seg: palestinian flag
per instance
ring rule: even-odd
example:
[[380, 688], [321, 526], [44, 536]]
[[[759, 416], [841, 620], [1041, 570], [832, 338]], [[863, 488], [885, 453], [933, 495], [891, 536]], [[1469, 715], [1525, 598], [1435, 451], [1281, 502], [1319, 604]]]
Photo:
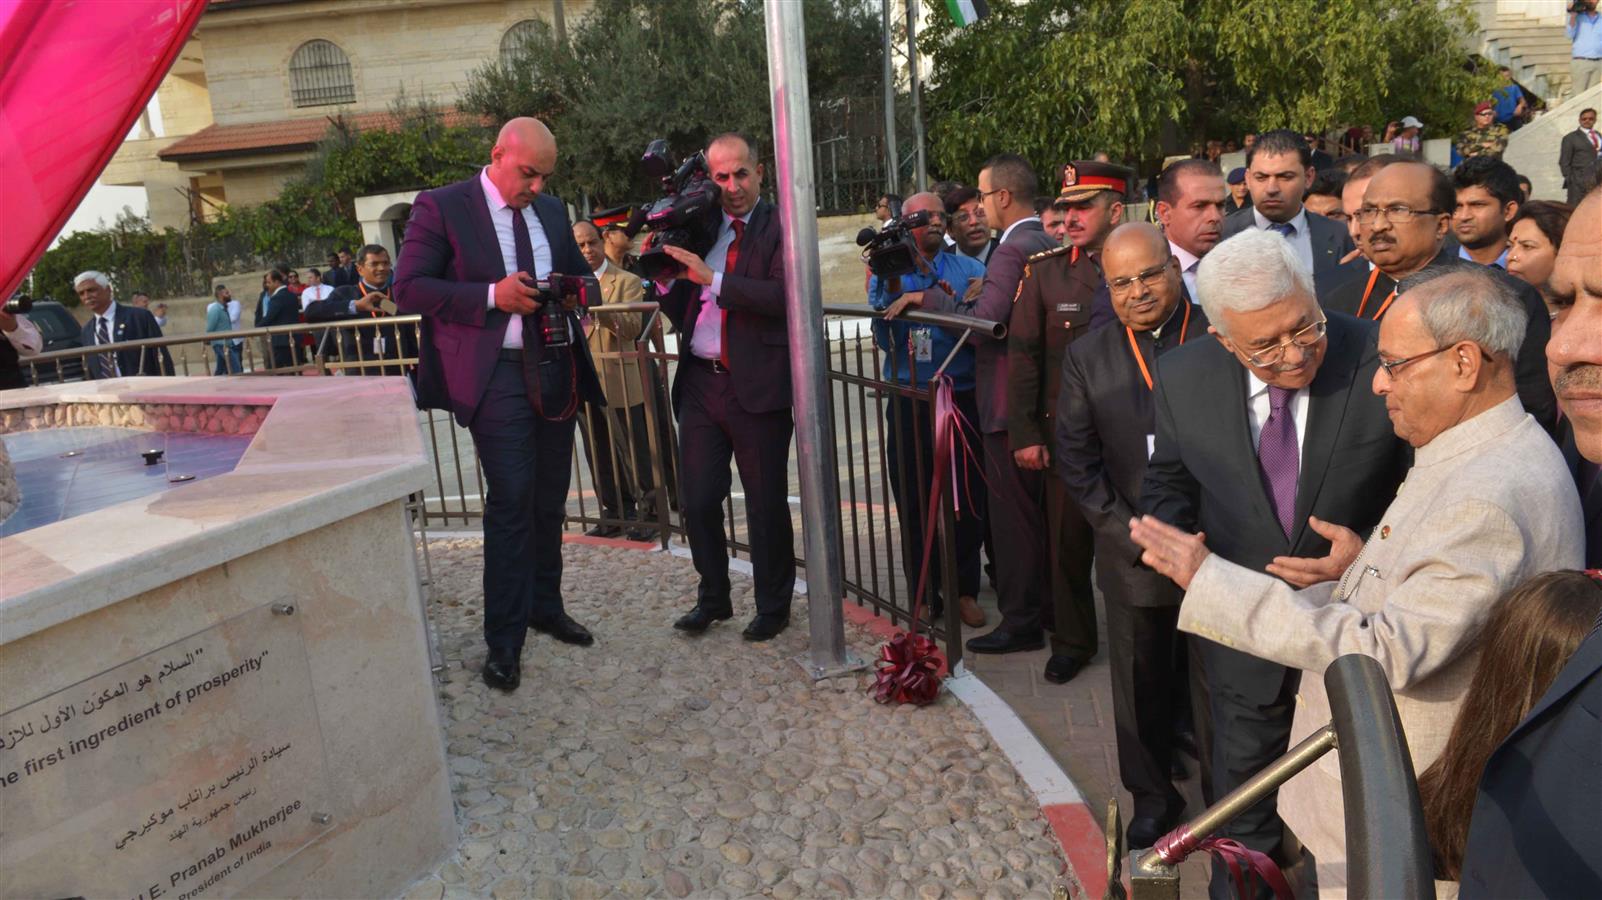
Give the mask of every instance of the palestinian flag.
[[988, 0], [945, 0], [945, 4], [953, 21], [960, 27], [970, 25], [985, 17], [989, 14]]

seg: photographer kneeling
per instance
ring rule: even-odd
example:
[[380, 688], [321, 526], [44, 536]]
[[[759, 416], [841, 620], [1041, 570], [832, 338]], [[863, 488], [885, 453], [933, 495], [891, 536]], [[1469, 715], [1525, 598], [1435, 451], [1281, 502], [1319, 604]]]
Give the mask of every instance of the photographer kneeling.
[[757, 613], [743, 633], [747, 640], [763, 641], [775, 637], [788, 625], [795, 578], [793, 530], [787, 497], [789, 451], [793, 430], [791, 385], [780, 224], [773, 205], [759, 199], [763, 172], [750, 139], [729, 132], [713, 139], [705, 152], [707, 168], [720, 193], [714, 241], [691, 249], [665, 244], [661, 249], [681, 266], [678, 277], [657, 283], [661, 307], [678, 332], [680, 359], [671, 396], [679, 420], [684, 521], [700, 583], [694, 608], [674, 623], [676, 629], [699, 634], [714, 622], [733, 618], [723, 506], [731, 487], [730, 458], [739, 466], [744, 492]]
[[[912, 272], [871, 276], [868, 285], [868, 305], [880, 310], [895, 307], [896, 313], [922, 299], [907, 295], [939, 291], [959, 299], [985, 277], [985, 265], [974, 258], [945, 250], [946, 219], [942, 202], [936, 193], [915, 194], [903, 202], [903, 217], [889, 222], [868, 251], [875, 258], [874, 246], [891, 246], [897, 237], [913, 246]], [[909, 584], [916, 584], [922, 567], [926, 517], [939, 512], [927, 508], [929, 487], [934, 474], [934, 430], [930, 404], [892, 393], [886, 403], [888, 477], [895, 497], [902, 535], [903, 561]], [[943, 372], [952, 380], [954, 402], [966, 421], [965, 438], [976, 453], [961, 456], [968, 471], [957, 478], [973, 496], [962, 498], [963, 510], [955, 528], [957, 586], [962, 620], [967, 627], [981, 627], [986, 621], [976, 599], [981, 583], [980, 550], [984, 533], [984, 481], [978, 461], [979, 437], [972, 424], [979, 421], [975, 392], [975, 352], [972, 345], [964, 345]], [[872, 324], [876, 343], [885, 351], [884, 380], [927, 391], [930, 379], [956, 346], [957, 338], [942, 328], [895, 318], [893, 314]], [[930, 613], [937, 618], [943, 608], [940, 579], [942, 566], [931, 563], [930, 582], [935, 592]], [[881, 268], [876, 258], [870, 261], [870, 268]]]

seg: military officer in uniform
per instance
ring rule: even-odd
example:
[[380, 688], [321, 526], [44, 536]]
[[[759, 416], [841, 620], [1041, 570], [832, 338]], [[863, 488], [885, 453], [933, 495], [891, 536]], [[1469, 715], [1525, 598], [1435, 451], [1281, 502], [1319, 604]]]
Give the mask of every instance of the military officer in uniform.
[[1050, 451], [1063, 357], [1070, 343], [1089, 331], [1096, 297], [1106, 289], [1098, 258], [1106, 237], [1122, 218], [1123, 203], [1133, 172], [1109, 163], [1078, 161], [1065, 166], [1062, 187], [1055, 204], [1065, 212], [1069, 245], [1031, 255], [1015, 297], [1008, 327], [1008, 436], [1019, 468], [1045, 471], [1045, 507], [1053, 609], [1052, 652], [1043, 676], [1050, 682], [1065, 683], [1090, 661], [1097, 649], [1097, 626], [1091, 582], [1093, 536], [1090, 526], [1051, 463]]

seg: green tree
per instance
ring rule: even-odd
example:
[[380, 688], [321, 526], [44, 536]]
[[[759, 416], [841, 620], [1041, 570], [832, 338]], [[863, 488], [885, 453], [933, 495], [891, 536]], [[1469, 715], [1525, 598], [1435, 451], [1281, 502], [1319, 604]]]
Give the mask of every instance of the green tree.
[[1471, 72], [1463, 38], [1474, 29], [1469, 0], [1121, 0], [1027, 0], [993, 5], [990, 17], [963, 29], [938, 16], [920, 37], [920, 47], [931, 59], [932, 77], [925, 103], [932, 167], [952, 177], [970, 180], [985, 157], [1003, 149], [1021, 153], [1042, 171], [1101, 150], [1123, 160], [1155, 159], [1201, 140], [1281, 127], [1322, 132], [1347, 123], [1376, 123], [1410, 114], [1436, 126], [1437, 135], [1453, 134], [1464, 109], [1491, 90], [1489, 75]]
[[[548, 29], [537, 29], [513, 59], [488, 62], [471, 75], [460, 106], [495, 123], [526, 114], [542, 118], [557, 136], [560, 163], [552, 189], [573, 198], [585, 191], [605, 206], [649, 197], [656, 191], [639, 170], [638, 160], [648, 140], [665, 137], [677, 154], [688, 155], [717, 133], [732, 130], [748, 132], [764, 144], [771, 127], [763, 16], [760, 0], [599, 0], [586, 17], [570, 29], [568, 45], [562, 45]], [[859, 0], [807, 0], [809, 87], [814, 101], [874, 89], [881, 61], [875, 4]]]

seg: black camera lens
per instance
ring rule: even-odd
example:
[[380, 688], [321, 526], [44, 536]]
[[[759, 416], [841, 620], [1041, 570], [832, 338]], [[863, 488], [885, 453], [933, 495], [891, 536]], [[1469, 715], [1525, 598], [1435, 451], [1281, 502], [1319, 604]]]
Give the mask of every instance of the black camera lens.
[[27, 313], [32, 309], [34, 302], [31, 297], [24, 295], [16, 295], [4, 303], [4, 312], [11, 314]]

